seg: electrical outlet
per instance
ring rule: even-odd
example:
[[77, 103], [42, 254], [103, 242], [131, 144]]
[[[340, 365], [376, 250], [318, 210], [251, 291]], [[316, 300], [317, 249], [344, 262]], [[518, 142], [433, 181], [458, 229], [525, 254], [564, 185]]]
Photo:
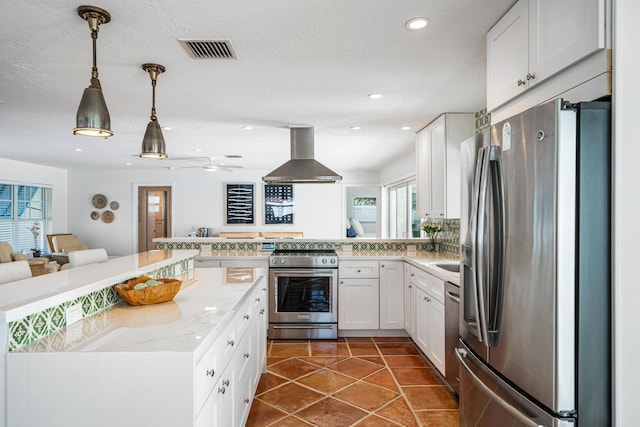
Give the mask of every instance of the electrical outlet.
[[65, 309], [65, 313], [66, 325], [68, 326], [81, 320], [83, 316], [83, 313], [81, 304], [77, 304], [70, 306]]

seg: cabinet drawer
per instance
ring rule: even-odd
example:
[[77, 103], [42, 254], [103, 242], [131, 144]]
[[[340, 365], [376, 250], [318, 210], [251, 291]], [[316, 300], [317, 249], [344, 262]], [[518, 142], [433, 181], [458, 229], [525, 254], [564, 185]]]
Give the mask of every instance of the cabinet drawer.
[[217, 366], [218, 358], [218, 352], [219, 340], [216, 340], [209, 350], [205, 354], [201, 360], [197, 364], [195, 368], [195, 403], [196, 413], [198, 413], [206, 401], [213, 387], [221, 374], [221, 367]]
[[339, 278], [379, 278], [379, 265], [378, 261], [340, 261], [338, 274]]
[[444, 304], [444, 281], [429, 274], [417, 268], [412, 267], [412, 282], [417, 286], [429, 294], [435, 299]]

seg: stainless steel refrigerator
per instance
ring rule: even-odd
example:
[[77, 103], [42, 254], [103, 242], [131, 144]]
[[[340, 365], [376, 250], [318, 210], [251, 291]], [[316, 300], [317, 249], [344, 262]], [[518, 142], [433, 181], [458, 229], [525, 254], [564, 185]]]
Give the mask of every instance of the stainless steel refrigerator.
[[461, 224], [461, 282], [460, 339], [456, 354], [460, 367], [460, 426], [574, 426], [583, 427], [611, 425], [611, 278], [610, 210], [611, 204], [610, 104], [606, 102], [572, 104], [559, 99], [534, 108], [495, 125], [461, 145], [463, 177]]

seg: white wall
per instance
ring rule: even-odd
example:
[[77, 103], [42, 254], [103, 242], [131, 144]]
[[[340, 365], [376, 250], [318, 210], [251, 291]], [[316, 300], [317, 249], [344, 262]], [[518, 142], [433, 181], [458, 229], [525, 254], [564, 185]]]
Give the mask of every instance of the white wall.
[[53, 194], [53, 212], [52, 231], [55, 233], [62, 233], [67, 231], [67, 209], [68, 205], [67, 188], [67, 171], [63, 169], [5, 159], [0, 159], [0, 180], [10, 183], [21, 184], [28, 184], [40, 186], [51, 186]]
[[380, 184], [385, 185], [391, 184], [396, 182], [416, 175], [416, 161], [415, 152], [413, 151], [405, 155], [384, 166], [380, 171], [379, 176], [379, 180]]
[[[104, 247], [110, 255], [122, 255], [137, 252], [137, 203], [135, 185], [173, 185], [173, 236], [187, 236], [192, 227], [212, 227], [215, 233], [222, 231], [303, 231], [305, 238], [336, 239], [343, 237], [343, 213], [342, 184], [298, 184], [294, 185], [295, 210], [294, 225], [264, 225], [263, 195], [261, 178], [267, 171], [206, 172], [198, 169], [170, 170], [163, 169], [151, 170], [69, 170], [69, 231], [78, 234], [83, 242], [91, 247]], [[256, 184], [256, 226], [223, 226], [223, 182], [247, 182]], [[105, 194], [109, 201], [116, 200], [120, 205], [113, 222], [108, 224], [92, 220], [89, 215], [94, 209], [90, 201], [95, 193]], [[344, 173], [343, 183], [370, 183], [378, 178], [376, 173]]]
[[613, 48], [614, 96], [613, 100], [614, 110], [614, 264], [614, 377], [615, 427], [638, 425], [637, 406], [637, 387], [640, 380], [640, 330], [637, 319], [638, 305], [640, 298], [640, 287], [638, 283], [638, 243], [640, 239], [640, 200], [638, 185], [640, 181], [640, 149], [637, 119], [640, 115], [640, 82], [637, 75], [640, 64], [638, 49], [640, 45], [640, 32], [636, 29], [640, 18], [640, 2], [636, 0], [613, 0], [614, 33]]

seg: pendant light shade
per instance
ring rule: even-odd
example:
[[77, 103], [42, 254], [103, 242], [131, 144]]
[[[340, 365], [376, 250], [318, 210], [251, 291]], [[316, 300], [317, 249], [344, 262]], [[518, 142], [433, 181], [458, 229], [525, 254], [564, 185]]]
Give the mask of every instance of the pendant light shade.
[[164, 66], [157, 64], [143, 64], [141, 68], [149, 73], [152, 83], [152, 103], [151, 116], [142, 143], [142, 150], [140, 154], [140, 158], [152, 158], [161, 160], [167, 158], [165, 143], [161, 128], [156, 117], [155, 102], [155, 90], [158, 75], [166, 71]]
[[93, 42], [93, 64], [90, 85], [84, 91], [76, 116], [76, 126], [73, 131], [73, 135], [79, 135], [100, 137], [107, 138], [114, 134], [111, 130], [110, 115], [108, 110], [106, 104], [98, 77], [98, 71], [96, 63], [96, 43], [98, 35], [99, 25], [110, 22], [111, 18], [108, 12], [100, 8], [92, 6], [80, 6], [77, 10], [79, 16], [88, 22], [91, 31], [91, 35]]

